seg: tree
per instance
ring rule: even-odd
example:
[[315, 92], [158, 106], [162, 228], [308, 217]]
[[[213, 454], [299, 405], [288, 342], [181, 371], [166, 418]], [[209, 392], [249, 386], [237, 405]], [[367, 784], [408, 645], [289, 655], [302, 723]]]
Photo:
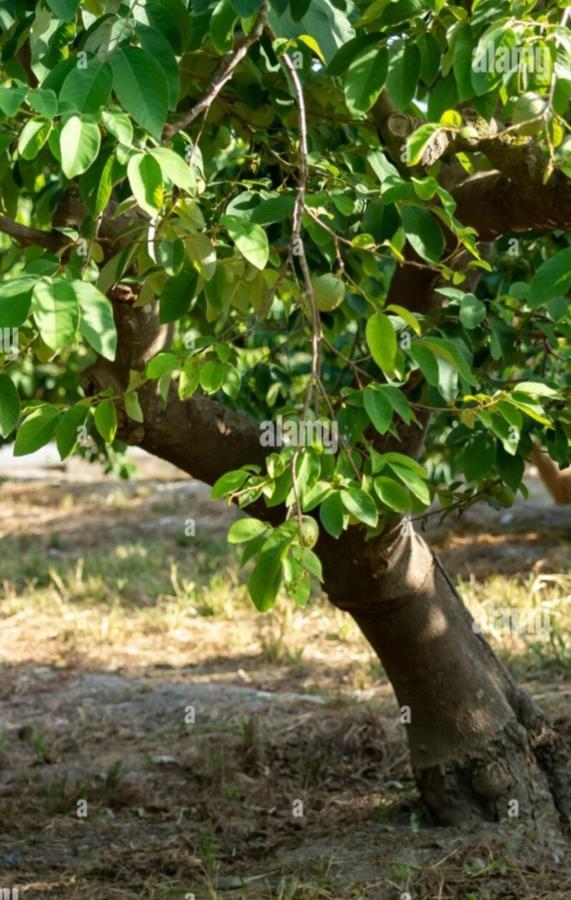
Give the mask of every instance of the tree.
[[426, 805], [441, 823], [506, 817], [548, 819], [571, 814], [567, 751], [545, 717], [499, 662], [464, 607], [451, 581], [415, 527], [435, 498], [449, 511], [482, 499], [508, 506], [522, 485], [525, 460], [538, 440], [561, 466], [569, 463], [568, 291], [571, 279], [571, 140], [568, 119], [571, 79], [568, 13], [558, 3], [329, 0], [106, 0], [4, 0], [0, 14], [2, 68], [0, 139], [1, 254], [0, 323], [5, 338], [0, 390], [0, 430], [5, 439], [16, 429], [15, 454], [29, 453], [55, 437], [61, 456], [135, 443], [213, 486], [213, 494], [248, 510], [228, 534], [252, 567], [248, 588], [258, 610], [270, 609], [281, 587], [299, 604], [307, 603], [313, 580], [322, 581], [329, 600], [352, 615], [379, 656], [394, 687], [407, 730], [414, 773]]

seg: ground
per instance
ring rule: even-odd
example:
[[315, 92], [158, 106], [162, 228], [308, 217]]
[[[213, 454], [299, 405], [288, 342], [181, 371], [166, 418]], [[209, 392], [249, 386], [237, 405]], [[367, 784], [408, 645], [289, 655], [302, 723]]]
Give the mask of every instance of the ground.
[[[305, 610], [294, 610], [284, 600], [271, 615], [258, 616], [247, 599], [236, 553], [225, 544], [225, 531], [236, 512], [209, 500], [208, 490], [169, 468], [142, 459], [139, 477], [129, 483], [103, 477], [99, 470], [77, 463], [65, 469], [10, 469], [0, 487], [0, 886], [20, 898], [112, 900], [125, 898], [240, 898], [410, 900], [567, 899], [571, 894], [571, 869], [566, 841], [528, 831], [519, 820], [475, 832], [428, 827], [414, 789], [397, 706], [382, 669], [349, 618], [316, 596]], [[570, 621], [571, 577], [567, 557], [570, 519], [553, 508], [532, 481], [536, 506], [501, 513], [480, 508], [461, 523], [428, 520], [432, 541], [497, 650], [560, 728], [571, 734], [571, 646], [566, 635]]]

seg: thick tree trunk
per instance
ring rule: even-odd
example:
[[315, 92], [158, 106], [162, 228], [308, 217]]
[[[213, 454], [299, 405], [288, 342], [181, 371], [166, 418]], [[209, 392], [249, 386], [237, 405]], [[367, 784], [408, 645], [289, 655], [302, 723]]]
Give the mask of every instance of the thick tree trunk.
[[[353, 526], [336, 541], [323, 533], [316, 548], [324, 566], [325, 588], [332, 603], [351, 614], [378, 655], [396, 693], [407, 728], [413, 770], [423, 800], [436, 822], [465, 824], [480, 820], [497, 820], [511, 816], [530, 821], [555, 822], [558, 814], [571, 821], [571, 756], [530, 698], [517, 686], [478, 631], [446, 573], [407, 519], [392, 519], [382, 535], [366, 542], [363, 529]], [[142, 426], [120, 414], [120, 437], [172, 463], [197, 478], [211, 484], [222, 474], [247, 462], [263, 464], [266, 451], [261, 446], [257, 424], [198, 394], [183, 403], [172, 384], [168, 404], [163, 405], [153, 384], [147, 384], [138, 393], [146, 417]], [[249, 512], [277, 523], [284, 511], [257, 504]], [[86, 379], [103, 388], [109, 381], [109, 373], [99, 364]]]
[[569, 821], [571, 814], [571, 756], [531, 699], [518, 687], [487, 644], [438, 560], [406, 518], [393, 522], [380, 539], [362, 545], [357, 531], [345, 541], [341, 559], [339, 542], [334, 550], [327, 541], [322, 550], [326, 590], [333, 603], [351, 614], [378, 655], [393, 686], [401, 709], [401, 719], [406, 725], [414, 774], [421, 794], [434, 819], [443, 824], [460, 824], [513, 817], [528, 821], [555, 821], [558, 813]]

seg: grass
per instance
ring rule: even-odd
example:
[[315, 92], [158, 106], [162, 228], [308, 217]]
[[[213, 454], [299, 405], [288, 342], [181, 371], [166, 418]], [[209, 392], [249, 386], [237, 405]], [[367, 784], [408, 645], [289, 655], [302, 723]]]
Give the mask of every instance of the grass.
[[[273, 612], [261, 617], [252, 607], [235, 556], [220, 534], [214, 539], [196, 538], [190, 552], [168, 537], [122, 541], [113, 546], [78, 553], [78, 547], [50, 555], [40, 546], [42, 539], [4, 538], [0, 548], [2, 555], [2, 615], [6, 626], [17, 625], [20, 641], [24, 640], [19, 617], [26, 616], [33, 642], [43, 633], [52, 653], [70, 654], [73, 650], [98, 664], [111, 651], [119, 653], [127, 642], [131, 652], [138, 647], [160, 664], [165, 648], [157, 655], [157, 641], [168, 637], [176, 645], [189, 640], [198, 620], [212, 620], [213, 625], [203, 650], [212, 650], [211, 637], [221, 640], [214, 632], [225, 627], [224, 646], [238, 652], [256, 651], [268, 665], [279, 664], [296, 667], [313, 655], [306, 639], [309, 631], [317, 641], [316, 650], [339, 660], [357, 654], [357, 664], [351, 667], [354, 687], [367, 690], [383, 675], [376, 658], [369, 652], [351, 619], [318, 598], [303, 611], [282, 597]], [[521, 674], [537, 677], [544, 671], [564, 675], [571, 674], [571, 575], [558, 574], [522, 579], [494, 574], [482, 581], [474, 579], [458, 583], [462, 595], [473, 616], [499, 652]], [[33, 609], [33, 622], [27, 619]]]
[[[190, 724], [178, 719], [73, 725], [76, 709], [57, 708], [57, 716], [73, 724], [57, 725], [55, 715], [41, 723], [42, 705], [50, 699], [49, 681], [37, 694], [36, 720], [19, 732], [0, 734], [0, 762], [14, 773], [13, 790], [4, 799], [0, 817], [7, 840], [29, 852], [29, 834], [45, 848], [74, 848], [70, 872], [62, 871], [60, 852], [50, 872], [48, 860], [28, 862], [21, 897], [111, 898], [241, 900], [277, 897], [286, 900], [361, 900], [376, 896], [487, 898], [500, 875], [521, 898], [542, 897], [542, 863], [533, 853], [515, 869], [504, 846], [479, 848], [455, 831], [439, 836], [425, 865], [427, 841], [393, 697], [383, 670], [351, 619], [316, 595], [304, 610], [281, 598], [273, 611], [261, 617], [249, 601], [235, 551], [224, 542], [230, 511], [216, 509], [177, 487], [158, 491], [147, 485], [61, 487], [5, 485], [0, 503], [0, 608], [4, 664], [0, 668], [0, 703], [12, 694], [14, 681], [42, 678], [42, 668], [62, 679], [96, 671], [134, 679], [134, 693], [156, 682], [240, 687], [293, 694], [290, 705], [228, 720], [224, 716]], [[556, 708], [564, 701], [555, 688], [571, 673], [571, 577], [547, 560], [541, 572], [459, 579], [459, 588], [476, 619], [490, 628], [493, 646], [522, 680], [538, 679]], [[183, 540], [184, 521], [191, 514], [197, 521], [196, 537]], [[304, 800], [304, 823], [292, 819], [292, 800]], [[307, 841], [307, 857], [285, 861], [285, 855]], [[87, 799], [90, 817], [78, 822], [77, 803]], [[545, 882], [546, 896], [558, 897], [556, 879]], [[342, 842], [339, 850], [332, 851], [323, 834]], [[362, 691], [371, 692], [373, 709], [363, 699]], [[362, 880], [362, 867], [379, 874]]]

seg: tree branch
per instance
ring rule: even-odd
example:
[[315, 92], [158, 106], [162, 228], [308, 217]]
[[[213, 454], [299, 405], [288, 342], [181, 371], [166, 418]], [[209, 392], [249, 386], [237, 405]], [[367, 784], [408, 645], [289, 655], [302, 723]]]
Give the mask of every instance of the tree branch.
[[[488, 123], [470, 109], [461, 110], [464, 126], [473, 126], [474, 135], [465, 137], [444, 129], [436, 133], [425, 149], [418, 166], [407, 168], [407, 172], [413, 172], [442, 160], [443, 166], [438, 178], [458, 203], [456, 216], [465, 225], [474, 227], [483, 241], [493, 239], [505, 233], [535, 228], [547, 231], [571, 228], [571, 180], [557, 169], [551, 169], [551, 161], [532, 137], [522, 137], [512, 132], [512, 128], [500, 130], [497, 122]], [[373, 118], [392, 157], [403, 172], [401, 154], [408, 138], [421, 122], [396, 110], [384, 90], [372, 110]], [[454, 154], [461, 151], [482, 153], [494, 167], [493, 171], [479, 173], [469, 178], [454, 158]]]
[[163, 141], [168, 140], [175, 134], [186, 129], [201, 113], [207, 112], [218, 95], [232, 76], [235, 70], [247, 54], [249, 50], [260, 38], [266, 25], [268, 10], [265, 1], [261, 7], [256, 21], [252, 29], [239, 46], [230, 54], [224, 58], [216, 76], [205, 94], [179, 122], [166, 125], [163, 134]]
[[64, 235], [57, 231], [45, 231], [23, 225], [12, 220], [5, 216], [0, 215], [0, 231], [11, 237], [23, 246], [38, 246], [50, 251], [54, 252], [61, 248], [68, 240]]

